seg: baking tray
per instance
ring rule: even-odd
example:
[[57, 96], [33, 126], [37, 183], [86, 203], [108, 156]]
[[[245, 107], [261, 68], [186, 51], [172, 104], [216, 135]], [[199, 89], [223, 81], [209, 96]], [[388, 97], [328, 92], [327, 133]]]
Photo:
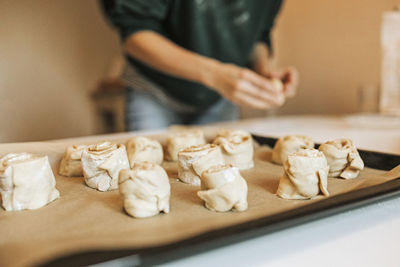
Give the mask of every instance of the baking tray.
[[[283, 212], [278, 213], [220, 229], [210, 231], [182, 240], [165, 245], [135, 249], [101, 250], [97, 250], [85, 251], [64, 256], [50, 261], [39, 266], [83, 266], [123, 258], [123, 262], [131, 266], [148, 266], [167, 262], [192, 255], [264, 235], [287, 228], [329, 216], [376, 202], [396, 197], [400, 195], [400, 177], [390, 181], [330, 197], [319, 201]], [[400, 164], [400, 155], [396, 155], [363, 150], [358, 150], [366, 167], [388, 171]], [[277, 139], [273, 138], [253, 135], [254, 139], [260, 143], [273, 147]]]

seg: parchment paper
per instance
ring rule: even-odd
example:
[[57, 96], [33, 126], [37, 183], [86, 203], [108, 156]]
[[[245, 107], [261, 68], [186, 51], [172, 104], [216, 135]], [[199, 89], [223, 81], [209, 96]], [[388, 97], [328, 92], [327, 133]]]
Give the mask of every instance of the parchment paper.
[[[70, 139], [64, 142], [52, 142], [9, 144], [0, 145], [0, 156], [12, 152], [28, 152], [48, 155], [56, 178], [57, 188], [60, 192], [61, 198], [38, 210], [13, 212], [0, 211], [0, 266], [28, 266], [45, 262], [53, 258], [81, 251], [97, 249], [140, 248], [171, 243], [212, 230], [248, 221], [311, 203], [324, 198], [322, 196], [312, 200], [285, 200], [274, 195], [284, 168], [280, 166], [270, 163], [271, 153], [268, 147], [257, 147], [255, 155], [255, 168], [241, 172], [248, 184], [248, 197], [249, 209], [244, 212], [234, 212], [218, 213], [207, 210], [196, 194], [199, 188], [179, 182], [175, 177], [173, 164], [168, 165], [171, 187], [170, 213], [144, 219], [136, 219], [127, 215], [123, 210], [119, 191], [101, 192], [87, 187], [82, 177], [74, 178], [58, 176], [58, 166], [67, 144], [82, 144], [82, 140]], [[389, 173], [372, 169], [364, 169], [358, 179], [348, 180], [329, 178], [328, 187], [331, 196], [356, 189], [377, 184], [400, 177], [400, 167]], [[86, 139], [83, 143], [90, 143], [98, 142], [100, 138]], [[158, 139], [165, 140], [165, 135], [160, 135]], [[126, 139], [117, 140], [124, 143]]]

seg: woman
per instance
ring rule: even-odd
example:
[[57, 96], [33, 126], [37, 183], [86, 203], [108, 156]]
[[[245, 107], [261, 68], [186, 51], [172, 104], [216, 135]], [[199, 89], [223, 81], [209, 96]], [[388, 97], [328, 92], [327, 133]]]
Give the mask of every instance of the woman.
[[[275, 18], [281, 6], [282, 0], [115, 0], [103, 0], [103, 7], [108, 17], [118, 29], [121, 36], [128, 63], [124, 76], [129, 88], [127, 96], [126, 125], [128, 130], [133, 130], [165, 127], [171, 124], [201, 124], [224, 120], [233, 120], [238, 118], [237, 105], [260, 109], [268, 109], [281, 106], [286, 98], [295, 95], [297, 84], [297, 73], [292, 67], [280, 72], [271, 72], [269, 68], [269, 56], [272, 51], [270, 37]], [[277, 78], [283, 82], [283, 90], [278, 90], [270, 79]]]

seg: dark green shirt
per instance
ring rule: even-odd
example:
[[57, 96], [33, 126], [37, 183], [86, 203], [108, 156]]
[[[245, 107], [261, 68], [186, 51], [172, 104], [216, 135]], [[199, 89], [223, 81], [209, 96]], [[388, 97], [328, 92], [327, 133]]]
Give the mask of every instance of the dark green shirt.
[[[180, 46], [199, 54], [219, 60], [223, 62], [236, 64], [240, 66], [247, 66], [252, 49], [255, 43], [261, 41], [271, 47], [270, 34], [276, 16], [279, 11], [282, 0], [112, 0], [102, 0], [105, 12], [119, 31], [122, 39], [124, 40], [134, 33], [143, 30], [152, 30], [164, 36]], [[164, 74], [139, 62], [131, 57], [127, 56], [130, 63], [145, 76], [157, 84], [171, 97], [183, 103], [195, 107], [199, 110], [203, 110], [221, 99], [219, 94], [201, 84], [181, 79]]]

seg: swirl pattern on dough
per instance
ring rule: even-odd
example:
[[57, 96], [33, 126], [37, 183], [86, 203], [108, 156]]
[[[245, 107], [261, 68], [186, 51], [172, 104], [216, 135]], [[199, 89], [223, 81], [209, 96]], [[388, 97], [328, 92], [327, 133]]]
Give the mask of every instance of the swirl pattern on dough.
[[287, 158], [289, 154], [293, 153], [300, 149], [313, 149], [314, 147], [314, 143], [312, 139], [310, 137], [302, 135], [288, 135], [290, 136], [286, 136], [279, 138], [274, 147], [272, 153], [272, 161], [277, 164], [283, 165]]
[[340, 177], [346, 179], [353, 179], [357, 177], [362, 169], [364, 168], [364, 164], [352, 140], [348, 139], [338, 139], [333, 141], [329, 141], [325, 143], [320, 145], [319, 150], [324, 153], [330, 168], [329, 173], [329, 177]]
[[221, 152], [220, 147], [215, 145], [206, 144], [206, 145], [193, 146], [182, 150], [178, 153], [178, 176], [181, 181], [193, 185], [200, 185], [200, 177], [203, 172], [212, 166], [224, 164], [224, 159]]
[[145, 161], [157, 164], [161, 164], [163, 160], [163, 150], [161, 145], [158, 141], [145, 137], [133, 137], [128, 140], [126, 144], [126, 148], [129, 162], [131, 168], [133, 167], [135, 162], [143, 162]]
[[102, 191], [114, 190], [118, 188], [118, 179], [119, 171], [123, 169], [129, 169], [129, 164], [126, 152], [125, 146], [121, 144], [113, 144], [109, 142], [100, 143], [88, 146], [84, 151], [82, 155], [82, 164], [85, 181], [89, 187]]
[[167, 138], [167, 154], [166, 156], [169, 161], [177, 161], [178, 159], [178, 153], [179, 151], [189, 147], [194, 146], [206, 144], [204, 134], [201, 130], [197, 129], [193, 130], [186, 130], [174, 133]]
[[253, 155], [254, 153], [253, 141], [251, 136], [248, 132], [240, 130], [222, 130], [218, 132], [216, 137], [213, 143], [219, 145], [221, 149], [226, 164], [230, 164], [235, 167], [239, 168], [241, 170], [248, 169], [254, 167]]

